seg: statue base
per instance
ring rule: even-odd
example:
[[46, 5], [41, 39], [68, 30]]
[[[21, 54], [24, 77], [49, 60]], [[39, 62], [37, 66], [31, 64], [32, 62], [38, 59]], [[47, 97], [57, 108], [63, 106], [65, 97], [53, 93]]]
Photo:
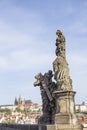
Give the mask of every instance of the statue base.
[[71, 130], [81, 130], [81, 127], [79, 123], [78, 122], [77, 117], [75, 111], [74, 97], [76, 92], [72, 91], [55, 91], [54, 93], [56, 97], [56, 105], [57, 107], [54, 122], [55, 120], [55, 124], [57, 128], [57, 130], [68, 130], [66, 129]]
[[[68, 130], [66, 129], [71, 130], [82, 130], [81, 125], [75, 122], [77, 122], [76, 115], [75, 118], [72, 119], [72, 115], [66, 114], [67, 113], [64, 114], [56, 114], [55, 116], [55, 120], [56, 130]], [[75, 123], [75, 124], [74, 125], [74, 123]]]
[[[58, 125], [54, 124], [56, 125], [48, 125], [46, 126], [46, 130], [83, 130], [83, 128], [82, 127], [77, 125], [78, 126], [71, 127], [71, 126], [67, 124], [66, 126], [66, 124], [62, 124]], [[40, 130], [45, 130], [43, 128]]]

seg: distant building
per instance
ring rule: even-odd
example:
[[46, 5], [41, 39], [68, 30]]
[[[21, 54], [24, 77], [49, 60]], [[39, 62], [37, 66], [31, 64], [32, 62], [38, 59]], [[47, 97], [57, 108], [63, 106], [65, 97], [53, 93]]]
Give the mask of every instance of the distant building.
[[87, 107], [85, 103], [86, 102], [82, 102], [82, 104], [76, 104], [75, 107], [76, 112], [87, 112]]
[[83, 129], [83, 130], [87, 130], [87, 116], [81, 116], [77, 118], [79, 119], [78, 120], [81, 125], [82, 125]]
[[15, 98], [14, 105], [18, 105], [18, 102], [16, 96]]
[[18, 105], [16, 106], [20, 107], [21, 110], [25, 110], [24, 109], [32, 111], [41, 111], [42, 110], [42, 106], [36, 103], [34, 103], [30, 100], [27, 100], [23, 99], [20, 95], [18, 99], [15, 97], [14, 105]]
[[17, 107], [18, 109], [18, 107], [22, 110], [28, 110], [34, 112], [36, 111], [37, 113], [37, 111], [40, 112], [42, 111], [42, 105], [40, 105], [36, 103], [34, 103], [30, 100], [26, 100], [22, 98], [20, 97], [22, 96], [19, 96], [18, 100], [15, 96], [14, 105], [13, 104], [9, 105], [0, 105], [0, 109], [6, 109], [7, 108], [11, 110], [11, 111], [15, 111]]
[[27, 104], [31, 104], [33, 102], [31, 100], [27, 100], [23, 99], [20, 95], [18, 99], [15, 97], [14, 105]]
[[0, 105], [0, 109], [11, 109], [9, 110], [13, 111], [19, 106], [15, 105]]

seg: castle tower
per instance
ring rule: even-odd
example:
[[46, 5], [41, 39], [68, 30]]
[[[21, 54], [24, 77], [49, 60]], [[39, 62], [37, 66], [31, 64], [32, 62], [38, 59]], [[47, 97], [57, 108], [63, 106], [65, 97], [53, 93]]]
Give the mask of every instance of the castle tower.
[[18, 101], [16, 97], [15, 98], [14, 105], [18, 105]]

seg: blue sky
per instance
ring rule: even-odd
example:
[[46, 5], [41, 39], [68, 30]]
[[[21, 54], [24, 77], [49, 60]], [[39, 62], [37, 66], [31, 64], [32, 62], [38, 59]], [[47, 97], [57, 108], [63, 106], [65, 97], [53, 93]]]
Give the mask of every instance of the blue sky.
[[0, 0], [0, 104], [13, 104], [15, 97], [19, 98], [19, 94], [20, 96], [26, 99], [30, 99], [34, 102], [41, 103], [41, 99], [39, 87], [35, 88], [33, 84], [35, 80], [34, 77], [38, 72], [46, 73], [49, 69], [53, 69], [52, 64], [56, 57], [55, 52], [56, 47], [55, 46], [56, 34], [56, 30], [59, 29], [62, 31], [66, 38], [66, 47], [67, 53], [66, 53], [69, 66], [71, 79], [73, 80], [73, 89], [77, 92], [75, 98], [75, 103], [80, 103], [83, 101], [87, 102], [86, 82], [87, 80], [87, 57], [86, 59], [87, 53], [87, 0], [36, 0]]

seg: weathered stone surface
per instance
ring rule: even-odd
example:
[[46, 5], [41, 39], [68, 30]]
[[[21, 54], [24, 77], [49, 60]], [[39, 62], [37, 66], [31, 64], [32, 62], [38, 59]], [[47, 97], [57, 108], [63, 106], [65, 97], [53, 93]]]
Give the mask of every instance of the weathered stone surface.
[[[75, 92], [73, 91], [55, 91], [54, 93], [56, 97], [56, 107], [57, 105], [56, 109], [57, 107], [56, 111], [56, 115], [58, 113], [68, 113], [75, 114], [75, 105], [74, 100]], [[57, 109], [58, 109], [59, 110], [57, 110]]]
[[75, 92], [73, 90], [72, 85], [72, 81], [70, 77], [69, 72], [68, 64], [66, 60], [65, 43], [66, 45], [65, 41], [66, 41], [64, 36], [60, 30], [58, 30], [56, 34], [57, 34], [58, 38], [56, 40], [56, 54], [57, 58], [54, 60], [53, 64], [53, 68], [55, 75], [55, 77], [54, 77], [57, 83], [57, 89], [54, 93], [56, 98], [56, 109], [55, 120], [55, 124], [57, 125], [56, 129], [59, 130], [66, 129], [64, 130], [69, 129], [81, 129], [80, 124], [79, 126], [78, 122], [75, 112], [75, 104], [74, 100]]
[[68, 64], [66, 60], [66, 51], [64, 50], [66, 50], [65, 46], [66, 42], [65, 44], [65, 38], [61, 31], [59, 30], [58, 29], [56, 33], [58, 37], [56, 40], [56, 54], [57, 58], [54, 60], [53, 64], [53, 68], [55, 75], [55, 77], [54, 77], [56, 81], [58, 86], [58, 90], [72, 90], [72, 80], [70, 78]]
[[[53, 62], [53, 67], [54, 75], [52, 71], [49, 71], [43, 75], [40, 73], [34, 77], [38, 80], [33, 84], [36, 86], [40, 86], [41, 94], [42, 98], [43, 114], [40, 118], [39, 122], [41, 123], [39, 124], [50, 124], [54, 123], [54, 125], [39, 125], [39, 130], [80, 130], [82, 129], [78, 122], [75, 112], [75, 106], [74, 97], [76, 92], [73, 91], [72, 82], [71, 77], [70, 79], [68, 64], [66, 58], [66, 41], [65, 37], [61, 31], [59, 30], [57, 30], [56, 35], [57, 35], [56, 44], [56, 50], [55, 52], [57, 57], [56, 58]], [[52, 77], [54, 76], [55, 82], [52, 81]]]
[[51, 70], [48, 71], [48, 72], [43, 75], [40, 73], [35, 76], [36, 82], [35, 81], [34, 86], [40, 86], [41, 93], [42, 99], [42, 108], [43, 114], [40, 118], [38, 122], [40, 124], [53, 124], [54, 122], [54, 115], [56, 111], [56, 105], [55, 107], [56, 103], [55, 98], [53, 94], [53, 93], [56, 89], [55, 81], [54, 83], [52, 80], [53, 75]]

